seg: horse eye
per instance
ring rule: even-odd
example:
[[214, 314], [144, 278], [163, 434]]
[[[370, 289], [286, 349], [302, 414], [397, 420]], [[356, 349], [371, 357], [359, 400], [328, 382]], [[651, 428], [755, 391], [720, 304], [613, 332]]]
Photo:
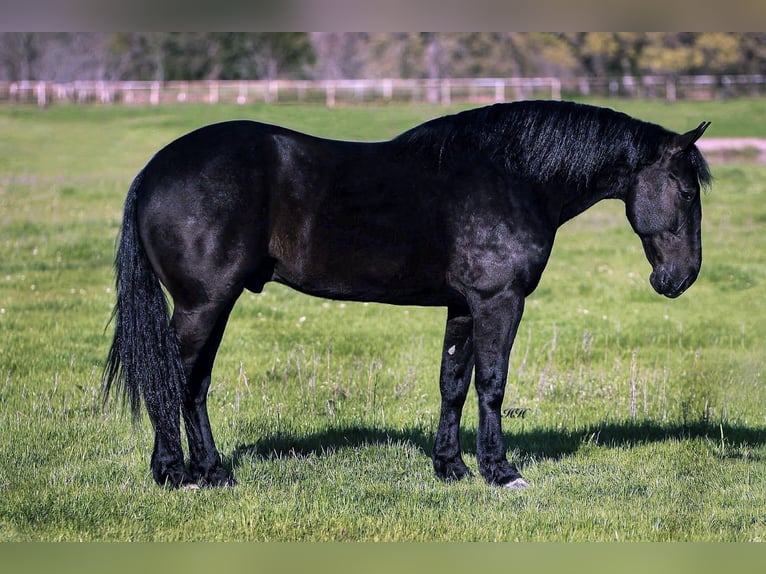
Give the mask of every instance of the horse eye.
[[694, 192], [687, 189], [681, 188], [680, 187], [678, 192], [682, 195], [680, 196], [687, 201], [691, 201], [694, 197]]
[[679, 193], [684, 200], [692, 200], [695, 196], [695, 191], [692, 189], [690, 189], [683, 184], [677, 176], [671, 175], [670, 178], [676, 185], [678, 189]]

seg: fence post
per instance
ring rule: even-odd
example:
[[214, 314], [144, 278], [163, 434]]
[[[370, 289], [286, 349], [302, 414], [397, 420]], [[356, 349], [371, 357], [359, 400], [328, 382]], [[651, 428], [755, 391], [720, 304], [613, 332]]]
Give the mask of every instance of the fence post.
[[209, 97], [208, 99], [210, 104], [214, 104], [218, 103], [219, 95], [218, 82], [214, 80], [210, 82], [209, 91]]
[[552, 99], [557, 100], [561, 100], [561, 93], [562, 85], [561, 80], [557, 78], [553, 78], [551, 82], [551, 95]]
[[382, 82], [382, 92], [384, 99], [391, 100], [393, 96], [393, 81], [390, 79], [384, 79]]
[[246, 84], [241, 80], [239, 84], [239, 89], [237, 99], [237, 104], [242, 105], [247, 102], [247, 88]]
[[676, 102], [676, 86], [674, 78], [671, 77], [666, 80], [666, 99], [670, 102]]
[[160, 100], [160, 89], [159, 82], [155, 81], [156, 82], [152, 82], [151, 88], [150, 99], [150, 103], [153, 105], [158, 105]]
[[326, 105], [331, 108], [335, 106], [335, 83], [332, 81], [328, 81], [325, 83], [326, 101]]
[[495, 83], [495, 103], [501, 103], [505, 101], [505, 91], [506, 85], [504, 80], [498, 79]]
[[441, 101], [442, 105], [449, 105], [451, 102], [451, 85], [449, 79], [443, 79], [441, 82]]
[[431, 79], [425, 80], [426, 100], [429, 103], [437, 103], [439, 100], [439, 95], [437, 83], [437, 80]]
[[46, 107], [47, 103], [46, 85], [44, 81], [37, 82], [36, 91], [38, 107], [42, 108]]
[[622, 82], [626, 92], [629, 97], [633, 97], [635, 88], [635, 82], [633, 77], [629, 75], [625, 75]]

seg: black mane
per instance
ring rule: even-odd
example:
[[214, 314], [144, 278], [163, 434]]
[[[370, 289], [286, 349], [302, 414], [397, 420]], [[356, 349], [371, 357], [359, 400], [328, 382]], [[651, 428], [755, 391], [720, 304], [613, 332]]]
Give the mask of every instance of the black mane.
[[[636, 119], [611, 109], [569, 102], [549, 101], [526, 101], [483, 107], [432, 120], [403, 133], [397, 139], [425, 153], [437, 154], [440, 166], [450, 158], [477, 153], [506, 170], [533, 180], [545, 182], [557, 179], [575, 187], [585, 185], [605, 168], [622, 165], [631, 170], [657, 160], [663, 148], [676, 134], [658, 125]], [[689, 151], [689, 160], [695, 168], [700, 182], [705, 187], [712, 179], [706, 162], [696, 146]]]

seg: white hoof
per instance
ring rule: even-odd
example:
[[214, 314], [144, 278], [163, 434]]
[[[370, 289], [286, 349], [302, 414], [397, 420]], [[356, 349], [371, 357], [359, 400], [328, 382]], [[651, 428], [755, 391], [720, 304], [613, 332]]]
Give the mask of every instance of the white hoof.
[[512, 481], [503, 485], [503, 488], [511, 490], [522, 490], [530, 487], [530, 485], [522, 478], [520, 477]]
[[187, 491], [194, 490], [199, 490], [200, 486], [196, 483], [187, 483], [181, 486], [181, 490]]

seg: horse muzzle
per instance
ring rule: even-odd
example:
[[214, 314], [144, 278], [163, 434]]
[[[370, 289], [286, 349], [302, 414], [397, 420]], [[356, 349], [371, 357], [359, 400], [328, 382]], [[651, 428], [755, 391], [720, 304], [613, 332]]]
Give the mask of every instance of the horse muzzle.
[[678, 273], [679, 269], [670, 268], [663, 266], [658, 266], [652, 272], [650, 276], [650, 283], [656, 292], [669, 298], [676, 298], [685, 292], [695, 281], [699, 273], [699, 269], [690, 269], [685, 273]]

